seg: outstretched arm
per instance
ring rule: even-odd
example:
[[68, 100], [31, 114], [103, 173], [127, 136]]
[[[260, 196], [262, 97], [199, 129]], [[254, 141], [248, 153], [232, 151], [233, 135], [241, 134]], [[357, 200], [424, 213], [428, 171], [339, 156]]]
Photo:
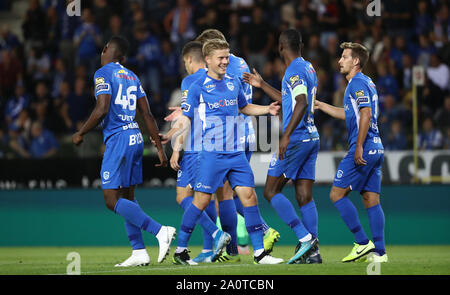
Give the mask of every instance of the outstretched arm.
[[276, 89], [271, 86], [266, 82], [263, 79], [258, 72], [254, 69], [253, 70], [253, 74], [244, 72], [243, 75], [243, 80], [247, 83], [255, 87], [260, 88], [269, 96], [272, 100], [277, 101], [280, 103], [282, 102], [282, 96], [280, 91]]
[[314, 108], [314, 109], [323, 111], [324, 112], [335, 118], [343, 120], [345, 120], [345, 112], [344, 108], [336, 107], [326, 103], [316, 100], [315, 99]]
[[248, 116], [257, 116], [269, 114], [274, 115], [274, 116], [279, 114], [280, 107], [278, 102], [274, 102], [268, 106], [265, 106], [253, 104], [248, 104], [244, 107], [240, 109], [240, 112]]
[[96, 105], [94, 109], [88, 119], [83, 125], [78, 132], [74, 133], [72, 137], [73, 143], [78, 146], [83, 142], [83, 136], [96, 127], [104, 118], [107, 114], [109, 110], [111, 95], [107, 94], [98, 94]]

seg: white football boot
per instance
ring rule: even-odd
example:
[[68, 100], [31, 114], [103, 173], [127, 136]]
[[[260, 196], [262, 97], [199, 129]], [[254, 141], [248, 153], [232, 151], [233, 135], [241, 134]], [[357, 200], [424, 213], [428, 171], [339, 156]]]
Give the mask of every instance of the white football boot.
[[162, 226], [156, 237], [159, 243], [159, 248], [158, 263], [160, 263], [164, 261], [166, 257], [169, 253], [171, 241], [175, 239], [176, 234], [176, 230], [174, 227], [168, 226]]
[[149, 264], [150, 262], [150, 258], [146, 250], [147, 249], [141, 249], [137, 250], [133, 250], [131, 256], [123, 262], [115, 265], [115, 267], [126, 267], [141, 266], [145, 266]]

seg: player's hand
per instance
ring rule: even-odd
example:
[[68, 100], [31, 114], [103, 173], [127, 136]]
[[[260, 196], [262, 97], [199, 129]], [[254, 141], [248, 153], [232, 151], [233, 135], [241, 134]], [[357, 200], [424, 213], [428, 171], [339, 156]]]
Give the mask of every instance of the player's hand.
[[[161, 144], [164, 145], [169, 142], [171, 138], [166, 135], [165, 135], [161, 133], [158, 134]], [[157, 147], [156, 143], [154, 139], [150, 137], [150, 140], [152, 144], [156, 147]]]
[[281, 107], [278, 101], [274, 102], [269, 105], [269, 113], [274, 116], [278, 115], [280, 111]]
[[173, 151], [170, 161], [170, 165], [173, 170], [178, 171], [180, 168], [179, 163], [178, 165], [179, 159], [179, 151]]
[[77, 132], [73, 134], [72, 138], [72, 142], [77, 146], [79, 146], [83, 141], [83, 135], [82, 135], [78, 132]]
[[172, 113], [165, 117], [164, 120], [167, 121], [174, 121], [178, 119], [182, 114], [182, 112], [181, 107], [169, 107], [168, 109], [172, 111]]
[[363, 154], [363, 150], [362, 146], [357, 146], [355, 151], [354, 158], [355, 164], [359, 166], [365, 165], [367, 164], [366, 160], [364, 160], [362, 156]]
[[253, 68], [253, 74], [245, 72], [243, 74], [243, 80], [247, 83], [255, 87], [260, 88], [261, 88], [263, 81], [264, 81], [258, 72]]
[[314, 109], [316, 110], [320, 110], [323, 104], [321, 101], [317, 100], [315, 100], [314, 103]]
[[290, 142], [290, 138], [288, 136], [284, 136], [284, 134], [281, 138], [279, 145], [279, 149], [278, 154], [279, 159], [282, 160], [285, 158], [286, 158], [286, 153], [288, 146]]
[[166, 155], [164, 151], [164, 150], [160, 149], [162, 150], [158, 150], [158, 155], [160, 162], [159, 164], [155, 164], [155, 167], [167, 167], [168, 165], [168, 160]]

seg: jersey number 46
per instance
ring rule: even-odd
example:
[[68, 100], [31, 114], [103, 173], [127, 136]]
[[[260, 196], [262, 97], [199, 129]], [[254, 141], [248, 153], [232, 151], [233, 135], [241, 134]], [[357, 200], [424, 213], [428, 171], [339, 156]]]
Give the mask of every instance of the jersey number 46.
[[131, 111], [135, 110], [136, 108], [136, 101], [137, 99], [136, 94], [134, 94], [137, 90], [137, 86], [133, 85], [134, 86], [129, 86], [126, 90], [126, 95], [122, 95], [122, 91], [123, 85], [119, 83], [119, 87], [114, 103], [122, 106], [122, 109], [127, 109], [127, 108]]

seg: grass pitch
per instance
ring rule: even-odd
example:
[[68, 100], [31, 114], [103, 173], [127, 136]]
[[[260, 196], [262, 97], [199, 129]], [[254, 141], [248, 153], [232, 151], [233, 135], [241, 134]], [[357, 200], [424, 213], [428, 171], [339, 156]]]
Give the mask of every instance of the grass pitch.
[[[151, 260], [150, 266], [129, 268], [114, 268], [115, 264], [123, 261], [130, 255], [131, 249], [127, 247], [0, 247], [0, 275], [65, 275], [71, 260], [67, 260], [68, 253], [75, 252], [80, 254], [81, 265], [80, 270], [82, 275], [362, 275], [366, 274], [367, 263], [341, 263], [340, 261], [351, 249], [352, 245], [344, 246], [321, 246], [320, 250], [324, 263], [320, 265], [253, 265], [252, 255], [241, 255], [241, 262], [233, 264], [212, 263], [195, 266], [182, 266], [172, 264], [172, 257], [175, 246], [172, 245], [170, 254], [162, 264], [157, 263], [157, 247], [147, 247]], [[390, 246], [386, 249], [389, 256], [389, 263], [382, 264], [380, 270], [382, 275], [450, 275], [450, 245], [444, 246]], [[275, 246], [273, 256], [282, 258], [286, 261], [292, 256], [295, 246]], [[202, 248], [199, 247], [191, 247], [191, 258], [196, 256]]]

